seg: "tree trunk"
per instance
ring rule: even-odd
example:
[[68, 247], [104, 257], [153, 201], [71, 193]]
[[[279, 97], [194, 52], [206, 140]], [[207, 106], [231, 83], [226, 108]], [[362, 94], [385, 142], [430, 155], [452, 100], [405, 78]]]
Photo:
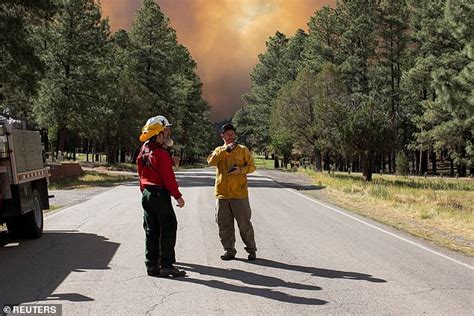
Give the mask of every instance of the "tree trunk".
[[467, 169], [465, 164], [458, 164], [457, 167], [457, 173], [459, 177], [465, 177], [466, 175]]
[[67, 131], [64, 127], [60, 129], [58, 135], [58, 150], [64, 153], [65, 149], [66, 138], [67, 136]]
[[393, 162], [392, 161], [392, 156], [390, 151], [388, 154], [388, 172], [391, 173], [392, 173], [392, 169], [393, 171], [392, 166]]
[[323, 166], [324, 165], [323, 169], [326, 171], [329, 171], [330, 169], [330, 163], [331, 165], [330, 157], [328, 152], [327, 151], [324, 155], [324, 162]]
[[84, 139], [84, 144], [83, 146], [84, 150], [83, 150], [86, 154], [86, 162], [89, 162], [89, 143], [88, 139]]
[[422, 150], [424, 151], [421, 151], [421, 170], [420, 174], [423, 175], [427, 172], [428, 168], [428, 154], [426, 150]]
[[49, 151], [49, 143], [48, 130], [46, 129], [42, 129], [41, 131], [42, 141], [44, 145], [44, 151], [47, 152]]
[[452, 158], [450, 157], [449, 156], [450, 164], [450, 176], [453, 177], [454, 177], [454, 162]]
[[362, 164], [364, 180], [368, 182], [372, 181], [372, 177], [374, 162], [374, 157], [373, 153], [369, 152], [364, 152], [362, 155]]
[[386, 167], [385, 154], [382, 154], [381, 157], [381, 170], [385, 173], [391, 173], [391, 171], [389, 168], [387, 171]]
[[357, 156], [357, 158], [353, 160], [353, 170], [351, 171], [355, 172], [359, 172], [360, 170], [360, 156]]
[[108, 152], [107, 157], [107, 162], [110, 166], [111, 165], [116, 163], [116, 154], [117, 154], [115, 150], [112, 150]]
[[321, 152], [317, 149], [315, 147], [314, 152], [314, 159], [315, 167], [316, 171], [322, 171], [322, 165], [321, 156]]
[[274, 157], [274, 168], [276, 169], [280, 168], [279, 163], [278, 157], [277, 155], [273, 155]]
[[415, 165], [416, 163], [415, 172], [413, 173], [417, 174], [420, 174], [420, 169], [421, 171], [420, 164], [420, 152], [421, 151], [417, 150], [415, 152]]
[[76, 144], [74, 140], [73, 145], [73, 151], [72, 155], [73, 153], [72, 157], [73, 161], [76, 161]]
[[431, 157], [432, 167], [432, 174], [434, 177], [437, 173], [437, 161], [436, 152], [434, 151], [431, 152], [431, 156], [430, 159]]

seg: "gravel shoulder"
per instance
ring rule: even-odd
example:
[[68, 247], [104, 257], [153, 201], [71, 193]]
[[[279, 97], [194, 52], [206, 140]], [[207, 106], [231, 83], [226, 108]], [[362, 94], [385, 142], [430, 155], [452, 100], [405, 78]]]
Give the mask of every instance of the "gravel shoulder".
[[114, 187], [93, 187], [91, 188], [78, 189], [62, 190], [49, 190], [49, 194], [55, 196], [49, 199], [50, 205], [53, 206], [54, 210], [60, 209], [78, 204], [88, 200], [94, 196], [101, 193], [109, 190]]

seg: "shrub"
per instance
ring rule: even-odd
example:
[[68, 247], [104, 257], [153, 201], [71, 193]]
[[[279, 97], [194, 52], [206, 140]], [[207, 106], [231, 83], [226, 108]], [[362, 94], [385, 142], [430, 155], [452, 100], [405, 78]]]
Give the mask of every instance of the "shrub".
[[396, 170], [397, 174], [405, 176], [408, 175], [409, 171], [409, 162], [407, 157], [404, 152], [399, 152], [396, 157], [395, 163], [396, 167]]

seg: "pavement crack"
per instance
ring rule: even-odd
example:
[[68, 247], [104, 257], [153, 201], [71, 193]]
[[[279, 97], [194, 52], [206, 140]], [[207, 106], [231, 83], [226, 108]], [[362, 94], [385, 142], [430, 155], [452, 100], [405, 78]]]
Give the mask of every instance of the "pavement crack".
[[161, 301], [155, 304], [149, 309], [145, 312], [145, 315], [151, 315], [154, 310], [165, 302], [165, 300], [171, 296], [176, 294], [181, 293], [179, 291], [175, 292], [172, 292], [161, 297]]

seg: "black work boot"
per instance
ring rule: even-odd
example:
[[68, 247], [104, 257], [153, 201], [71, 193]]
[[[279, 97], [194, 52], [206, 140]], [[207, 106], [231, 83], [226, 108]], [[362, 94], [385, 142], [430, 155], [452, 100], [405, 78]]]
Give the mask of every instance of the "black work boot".
[[249, 261], [253, 261], [256, 260], [256, 252], [252, 251], [254, 252], [250, 252], [248, 255], [248, 259]]
[[152, 277], [159, 276], [160, 272], [160, 268], [157, 266], [149, 266], [151, 267], [147, 267], [147, 272], [148, 276], [154, 276]]
[[159, 274], [162, 277], [182, 277], [186, 276], [186, 272], [184, 270], [180, 270], [173, 266], [167, 268], [163, 267], [160, 269]]
[[220, 257], [221, 259], [226, 261], [231, 260], [233, 260], [235, 257], [235, 253], [227, 251], [222, 255]]

